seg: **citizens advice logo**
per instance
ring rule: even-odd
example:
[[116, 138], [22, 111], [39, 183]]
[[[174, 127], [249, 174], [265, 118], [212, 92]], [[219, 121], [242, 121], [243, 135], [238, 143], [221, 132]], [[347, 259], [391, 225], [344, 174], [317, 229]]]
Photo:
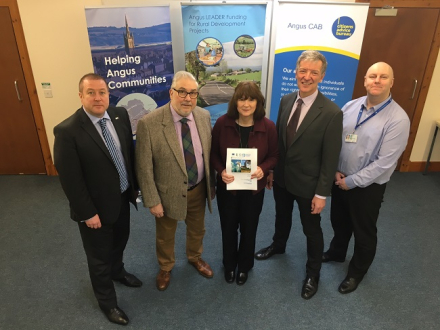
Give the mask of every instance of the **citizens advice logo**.
[[332, 26], [332, 32], [334, 36], [338, 39], [342, 40], [350, 38], [354, 33], [355, 29], [355, 23], [352, 18], [351, 18], [347, 16], [342, 16], [335, 20], [335, 21]]

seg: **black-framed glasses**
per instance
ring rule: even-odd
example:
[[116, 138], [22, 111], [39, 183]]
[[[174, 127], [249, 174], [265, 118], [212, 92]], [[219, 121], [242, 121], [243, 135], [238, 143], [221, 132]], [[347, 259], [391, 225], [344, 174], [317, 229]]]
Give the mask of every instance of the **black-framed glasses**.
[[174, 88], [171, 88], [176, 91], [179, 97], [184, 98], [186, 98], [187, 95], [189, 95], [191, 99], [196, 99], [198, 97], [199, 93], [197, 92], [188, 92], [184, 90], [178, 90]]

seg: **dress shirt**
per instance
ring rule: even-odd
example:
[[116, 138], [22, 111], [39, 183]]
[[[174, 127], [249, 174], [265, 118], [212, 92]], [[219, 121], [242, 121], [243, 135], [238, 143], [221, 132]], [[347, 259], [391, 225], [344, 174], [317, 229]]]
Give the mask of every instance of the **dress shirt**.
[[[373, 117], [356, 129], [355, 128], [360, 109], [363, 109], [360, 123], [365, 119], [370, 116], [391, 98], [391, 94], [385, 101], [367, 110], [367, 105], [366, 96], [350, 101], [342, 108], [343, 114], [343, 140], [338, 167], [338, 171], [346, 175], [345, 182], [349, 189], [356, 187], [366, 187], [374, 183], [381, 184], [388, 182], [397, 164], [398, 160], [406, 146], [409, 134], [410, 122], [406, 113], [394, 100]], [[345, 142], [345, 136], [354, 132], [357, 136], [357, 143]]]
[[[105, 144], [105, 140], [102, 134], [102, 130], [100, 125], [99, 122], [100, 119], [105, 118], [107, 119], [106, 124], [107, 127], [115, 143], [118, 154], [121, 160], [123, 160], [123, 164], [126, 168], [125, 160], [122, 153], [120, 141], [118, 136], [111, 119], [106, 110], [103, 117], [101, 118], [94, 116], [90, 114], [83, 108], [85, 112], [92, 122]], [[127, 182], [129, 182], [128, 177], [127, 178]]]
[[[204, 168], [202, 147], [201, 143], [196, 124], [194, 118], [192, 111], [186, 118], [188, 119], [187, 123], [190, 129], [191, 137], [195, 155], [197, 165], [198, 173], [198, 179], [197, 184], [205, 177]], [[180, 121], [183, 117], [178, 114], [173, 108], [171, 104], [170, 105], [171, 112], [173, 119], [174, 125], [178, 138], [179, 143], [182, 151], [182, 155], [184, 158], [184, 153], [182, 141], [181, 130], [182, 124]]]
[[303, 104], [301, 108], [301, 112], [300, 117], [298, 121], [298, 125], [297, 128], [300, 127], [300, 126], [302, 122], [309, 110], [312, 105], [315, 101], [318, 94], [318, 90], [317, 89], [314, 93], [304, 98], [301, 98], [298, 91], [297, 97], [291, 110], [287, 124], [289, 123], [294, 112], [296, 112], [292, 110], [297, 108], [298, 99], [302, 99], [303, 100]]
[[[298, 100], [301, 99], [303, 100], [303, 104], [301, 110], [300, 118], [299, 119], [297, 129], [301, 124], [306, 115], [315, 101], [318, 94], [318, 90], [315, 91], [315, 92], [307, 97], [303, 98], [300, 97], [299, 93], [298, 91], [297, 97], [292, 108], [287, 125], [288, 125], [294, 112], [293, 109], [296, 109], [297, 107]], [[315, 196], [321, 199], [326, 199], [326, 196], [323, 196], [315, 194]]]

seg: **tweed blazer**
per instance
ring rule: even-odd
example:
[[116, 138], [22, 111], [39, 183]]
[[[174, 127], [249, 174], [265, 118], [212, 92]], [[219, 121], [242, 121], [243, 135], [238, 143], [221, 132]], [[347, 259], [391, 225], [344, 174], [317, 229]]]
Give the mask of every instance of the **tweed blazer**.
[[[136, 171], [145, 207], [149, 208], [162, 203], [165, 215], [176, 220], [185, 220], [187, 213], [187, 184], [188, 180], [183, 152], [177, 136], [170, 108], [170, 102], [163, 106], [144, 116], [138, 123], [136, 145]], [[211, 121], [209, 112], [197, 106], [192, 112], [201, 142], [206, 182], [206, 192], [209, 211], [212, 212], [210, 187], [214, 185], [210, 169], [209, 159], [211, 146]]]
[[298, 128], [297, 132], [291, 145], [286, 145], [286, 131], [288, 118], [297, 97], [297, 92], [289, 94], [281, 99], [276, 126], [279, 138], [279, 161], [274, 170], [274, 179], [281, 187], [285, 187], [289, 192], [297, 196], [311, 199], [316, 194], [322, 196], [330, 196], [342, 143], [342, 125], [343, 113], [337, 105], [318, 91], [318, 95]]

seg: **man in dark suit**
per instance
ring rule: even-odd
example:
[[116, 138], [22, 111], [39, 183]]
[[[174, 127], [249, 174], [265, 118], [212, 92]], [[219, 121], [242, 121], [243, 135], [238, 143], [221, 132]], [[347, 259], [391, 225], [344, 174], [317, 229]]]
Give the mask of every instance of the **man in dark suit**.
[[270, 258], [273, 254], [284, 254], [292, 223], [292, 215], [294, 200], [298, 205], [303, 231], [307, 238], [307, 253], [306, 276], [302, 289], [301, 296], [305, 299], [309, 299], [317, 292], [324, 244], [322, 230], [320, 224], [320, 214], [326, 203], [326, 198], [330, 193], [341, 147], [342, 119], [342, 113], [336, 104], [328, 99], [318, 91], [318, 85], [324, 78], [327, 65], [325, 57], [317, 51], [304, 51], [298, 59], [296, 66], [296, 78], [299, 92], [286, 95], [281, 100], [276, 126], [279, 137], [279, 161], [272, 176], [268, 176], [268, 188], [273, 184], [276, 207], [275, 233], [271, 245], [258, 251], [255, 255], [255, 259], [262, 260]]
[[79, 85], [79, 95], [82, 105], [74, 114], [55, 127], [54, 159], [63, 189], [70, 203], [71, 217], [78, 224], [87, 260], [92, 286], [100, 307], [111, 322], [124, 325], [128, 323], [128, 316], [118, 307], [113, 280], [131, 287], [140, 287], [142, 282], [124, 269], [123, 254], [129, 236], [130, 226], [130, 202], [136, 206], [137, 184], [134, 173], [134, 150], [131, 127], [127, 111], [123, 108], [109, 107], [109, 92], [106, 82], [100, 75], [88, 74], [81, 78]]

